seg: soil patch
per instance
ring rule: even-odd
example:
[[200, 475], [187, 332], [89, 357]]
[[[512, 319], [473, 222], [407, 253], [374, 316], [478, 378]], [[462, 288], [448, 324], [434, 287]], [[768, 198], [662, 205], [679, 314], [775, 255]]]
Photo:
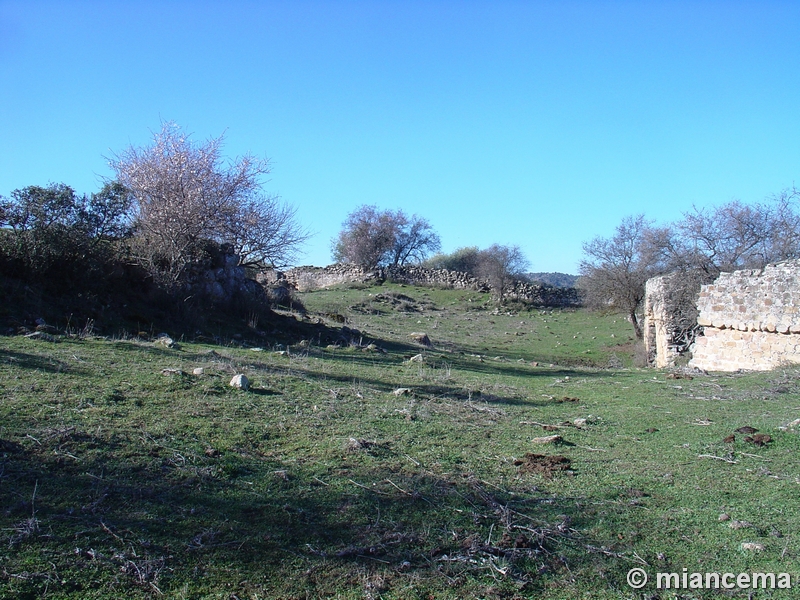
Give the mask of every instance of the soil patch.
[[561, 455], [546, 455], [530, 453], [526, 453], [524, 457], [515, 461], [514, 464], [519, 467], [519, 473], [533, 473], [540, 474], [551, 479], [555, 473], [567, 471], [571, 469], [571, 459]]

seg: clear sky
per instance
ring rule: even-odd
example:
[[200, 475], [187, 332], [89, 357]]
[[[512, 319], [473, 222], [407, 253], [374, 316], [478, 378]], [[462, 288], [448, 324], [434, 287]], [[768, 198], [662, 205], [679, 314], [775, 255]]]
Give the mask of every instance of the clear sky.
[[226, 133], [225, 154], [233, 157], [249, 152], [272, 159], [273, 170], [264, 188], [297, 207], [299, 221], [314, 233], [302, 264], [328, 265], [331, 242], [349, 211], [365, 203], [425, 216], [440, 234], [445, 252], [467, 245], [519, 244], [536, 271], [576, 272], [583, 242], [597, 235], [608, 236], [624, 216], [641, 213], [661, 223], [677, 219], [686, 209], [737, 200], [755, 203], [796, 183], [800, 165], [800, 1], [650, 1], [357, 0], [349, 1], [18, 1], [0, 0], [0, 196], [24, 186], [63, 181], [82, 193], [96, 191], [111, 173], [105, 158], [129, 146], [146, 144], [163, 121], [176, 121], [199, 141]]

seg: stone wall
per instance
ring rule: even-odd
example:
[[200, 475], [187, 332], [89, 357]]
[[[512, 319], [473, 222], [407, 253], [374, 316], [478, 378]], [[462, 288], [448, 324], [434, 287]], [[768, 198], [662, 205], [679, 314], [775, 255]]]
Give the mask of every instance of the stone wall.
[[272, 278], [284, 281], [299, 291], [303, 292], [330, 287], [346, 283], [358, 283], [372, 281], [379, 277], [379, 273], [367, 271], [359, 266], [345, 264], [336, 264], [325, 267], [302, 266], [294, 268], [285, 272], [267, 271], [258, 278]]
[[708, 371], [767, 370], [789, 363], [800, 363], [800, 261], [789, 261], [767, 266], [762, 270], [746, 270], [724, 273], [711, 284], [702, 286], [697, 305], [699, 311], [698, 324], [704, 328], [704, 335], [697, 338], [692, 349], [693, 357], [689, 365]]
[[672, 366], [680, 355], [679, 349], [673, 338], [673, 333], [675, 329], [675, 311], [670, 301], [670, 289], [676, 274], [669, 274], [650, 279], [646, 282], [645, 291], [644, 316], [644, 341], [648, 364], [660, 368]]
[[[480, 280], [465, 273], [439, 269], [428, 269], [420, 267], [388, 267], [369, 271], [357, 266], [345, 264], [336, 264], [326, 267], [298, 267], [284, 272], [268, 271], [259, 275], [258, 280], [265, 282], [284, 281], [301, 292], [324, 288], [346, 283], [361, 283], [373, 281], [390, 281], [412, 285], [443, 287], [453, 289], [464, 289], [488, 292], [492, 289], [488, 282]], [[517, 281], [506, 292], [507, 299], [515, 299], [543, 306], [577, 306], [581, 302], [576, 289], [560, 288]]]
[[189, 275], [189, 281], [186, 285], [186, 292], [203, 297], [213, 302], [223, 304], [228, 303], [238, 297], [248, 296], [254, 299], [266, 299], [264, 288], [255, 281], [248, 278], [246, 269], [239, 265], [239, 256], [223, 249], [211, 255], [206, 263], [197, 266]]

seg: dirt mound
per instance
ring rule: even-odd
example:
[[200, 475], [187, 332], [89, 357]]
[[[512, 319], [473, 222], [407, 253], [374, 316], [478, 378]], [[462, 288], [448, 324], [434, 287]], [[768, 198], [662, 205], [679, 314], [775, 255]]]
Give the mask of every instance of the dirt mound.
[[526, 453], [522, 459], [515, 460], [514, 464], [519, 467], [519, 473], [534, 473], [543, 475], [552, 478], [555, 473], [567, 471], [571, 469], [571, 459], [561, 455], [546, 455], [530, 453]]

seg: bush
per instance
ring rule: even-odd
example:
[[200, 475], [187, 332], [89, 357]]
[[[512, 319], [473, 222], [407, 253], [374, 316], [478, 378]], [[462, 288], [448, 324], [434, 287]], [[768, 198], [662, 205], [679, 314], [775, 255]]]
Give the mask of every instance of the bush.
[[78, 196], [72, 188], [64, 184], [51, 184], [46, 187], [32, 186], [12, 191], [10, 200], [0, 199], [0, 255], [2, 259], [0, 266], [4, 274], [23, 280], [43, 283], [50, 287], [86, 285], [90, 280], [105, 277], [124, 252], [116, 242], [126, 234], [124, 215], [128, 206], [127, 191], [116, 182], [104, 186], [99, 193], [89, 196]]

